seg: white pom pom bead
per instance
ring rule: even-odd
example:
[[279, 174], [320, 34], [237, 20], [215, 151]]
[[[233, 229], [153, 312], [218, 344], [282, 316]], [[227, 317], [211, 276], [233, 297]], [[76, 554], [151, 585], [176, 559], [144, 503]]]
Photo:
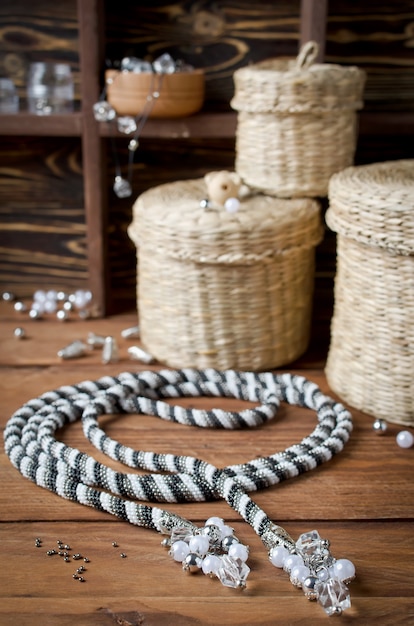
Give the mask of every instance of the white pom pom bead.
[[237, 212], [240, 206], [240, 202], [237, 198], [233, 197], [226, 199], [225, 204], [226, 205], [224, 205], [227, 212], [232, 213], [233, 213]]
[[409, 448], [413, 446], [414, 444], [414, 438], [413, 434], [409, 431], [404, 430], [399, 432], [396, 438], [397, 443], [400, 447], [405, 448]]

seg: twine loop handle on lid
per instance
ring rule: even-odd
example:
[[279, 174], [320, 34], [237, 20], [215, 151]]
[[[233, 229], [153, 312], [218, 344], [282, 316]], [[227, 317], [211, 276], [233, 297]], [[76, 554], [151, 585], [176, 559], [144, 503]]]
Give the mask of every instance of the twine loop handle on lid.
[[317, 57], [319, 50], [318, 44], [314, 41], [309, 41], [302, 46], [296, 59], [296, 68], [301, 70], [309, 68], [315, 61]]

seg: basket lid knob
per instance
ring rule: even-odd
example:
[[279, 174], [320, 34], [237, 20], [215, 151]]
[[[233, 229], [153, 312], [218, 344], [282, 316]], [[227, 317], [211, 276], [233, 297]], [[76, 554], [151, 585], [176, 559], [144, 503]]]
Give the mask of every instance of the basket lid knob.
[[223, 170], [207, 173], [204, 178], [207, 189], [209, 200], [213, 203], [220, 206], [224, 206], [227, 200], [231, 198], [237, 198], [242, 182], [241, 177], [235, 172]]

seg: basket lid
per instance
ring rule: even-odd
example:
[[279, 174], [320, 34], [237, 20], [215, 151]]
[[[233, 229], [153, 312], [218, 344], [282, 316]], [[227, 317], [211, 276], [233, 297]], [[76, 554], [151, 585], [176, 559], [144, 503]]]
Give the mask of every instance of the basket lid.
[[203, 208], [201, 201], [207, 197], [207, 186], [204, 178], [192, 180], [172, 182], [151, 188], [140, 195], [133, 206], [133, 220], [128, 229], [128, 234], [137, 247], [147, 246], [167, 256], [203, 263], [251, 264], [271, 258], [289, 249], [296, 247], [310, 248], [317, 245], [323, 236], [319, 202], [305, 198], [288, 200], [261, 195], [247, 195], [240, 200], [240, 206], [237, 212], [230, 213], [223, 208]]
[[326, 220], [329, 227], [338, 233], [354, 239], [362, 243], [385, 248], [396, 253], [408, 255], [414, 254], [414, 160], [407, 159], [350, 167], [332, 176], [329, 185], [329, 208], [326, 214]]
[[233, 77], [236, 91], [230, 103], [234, 110], [261, 113], [279, 112], [284, 113], [329, 112], [335, 110], [357, 110], [363, 107], [363, 93], [366, 75], [362, 69], [355, 66], [343, 66], [335, 64], [314, 63], [318, 49], [316, 42], [309, 42], [302, 47], [297, 59], [283, 59], [273, 58], [235, 70]]

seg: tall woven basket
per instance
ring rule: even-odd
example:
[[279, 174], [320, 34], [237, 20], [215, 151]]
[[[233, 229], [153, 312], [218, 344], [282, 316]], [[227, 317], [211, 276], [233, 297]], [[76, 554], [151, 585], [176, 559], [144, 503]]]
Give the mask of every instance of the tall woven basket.
[[323, 235], [318, 202], [308, 199], [287, 201], [263, 196], [248, 197], [242, 200], [238, 212], [230, 213], [224, 209], [204, 208], [199, 203], [207, 194], [205, 179], [187, 181], [178, 181], [152, 188], [140, 195], [133, 207], [134, 218], [127, 231], [137, 247], [137, 305], [143, 345], [156, 359], [173, 367], [208, 367], [258, 370], [291, 362], [302, 354], [308, 347], [314, 279], [314, 248]]
[[309, 42], [302, 49], [296, 60], [286, 60], [272, 59], [241, 68], [234, 73], [235, 93], [230, 105], [238, 112], [235, 169], [248, 185], [267, 194], [283, 197], [311, 197], [326, 196], [331, 175], [353, 164], [357, 134], [357, 124], [356, 111], [362, 107], [365, 73], [357, 67], [314, 63], [317, 53], [317, 43]]
[[401, 160], [346, 169], [332, 178], [329, 191], [330, 206], [326, 216], [328, 225], [337, 232], [337, 272], [335, 286], [335, 302], [330, 345], [326, 368], [327, 379], [332, 389], [353, 406], [367, 413], [396, 423], [414, 426], [414, 160]]

